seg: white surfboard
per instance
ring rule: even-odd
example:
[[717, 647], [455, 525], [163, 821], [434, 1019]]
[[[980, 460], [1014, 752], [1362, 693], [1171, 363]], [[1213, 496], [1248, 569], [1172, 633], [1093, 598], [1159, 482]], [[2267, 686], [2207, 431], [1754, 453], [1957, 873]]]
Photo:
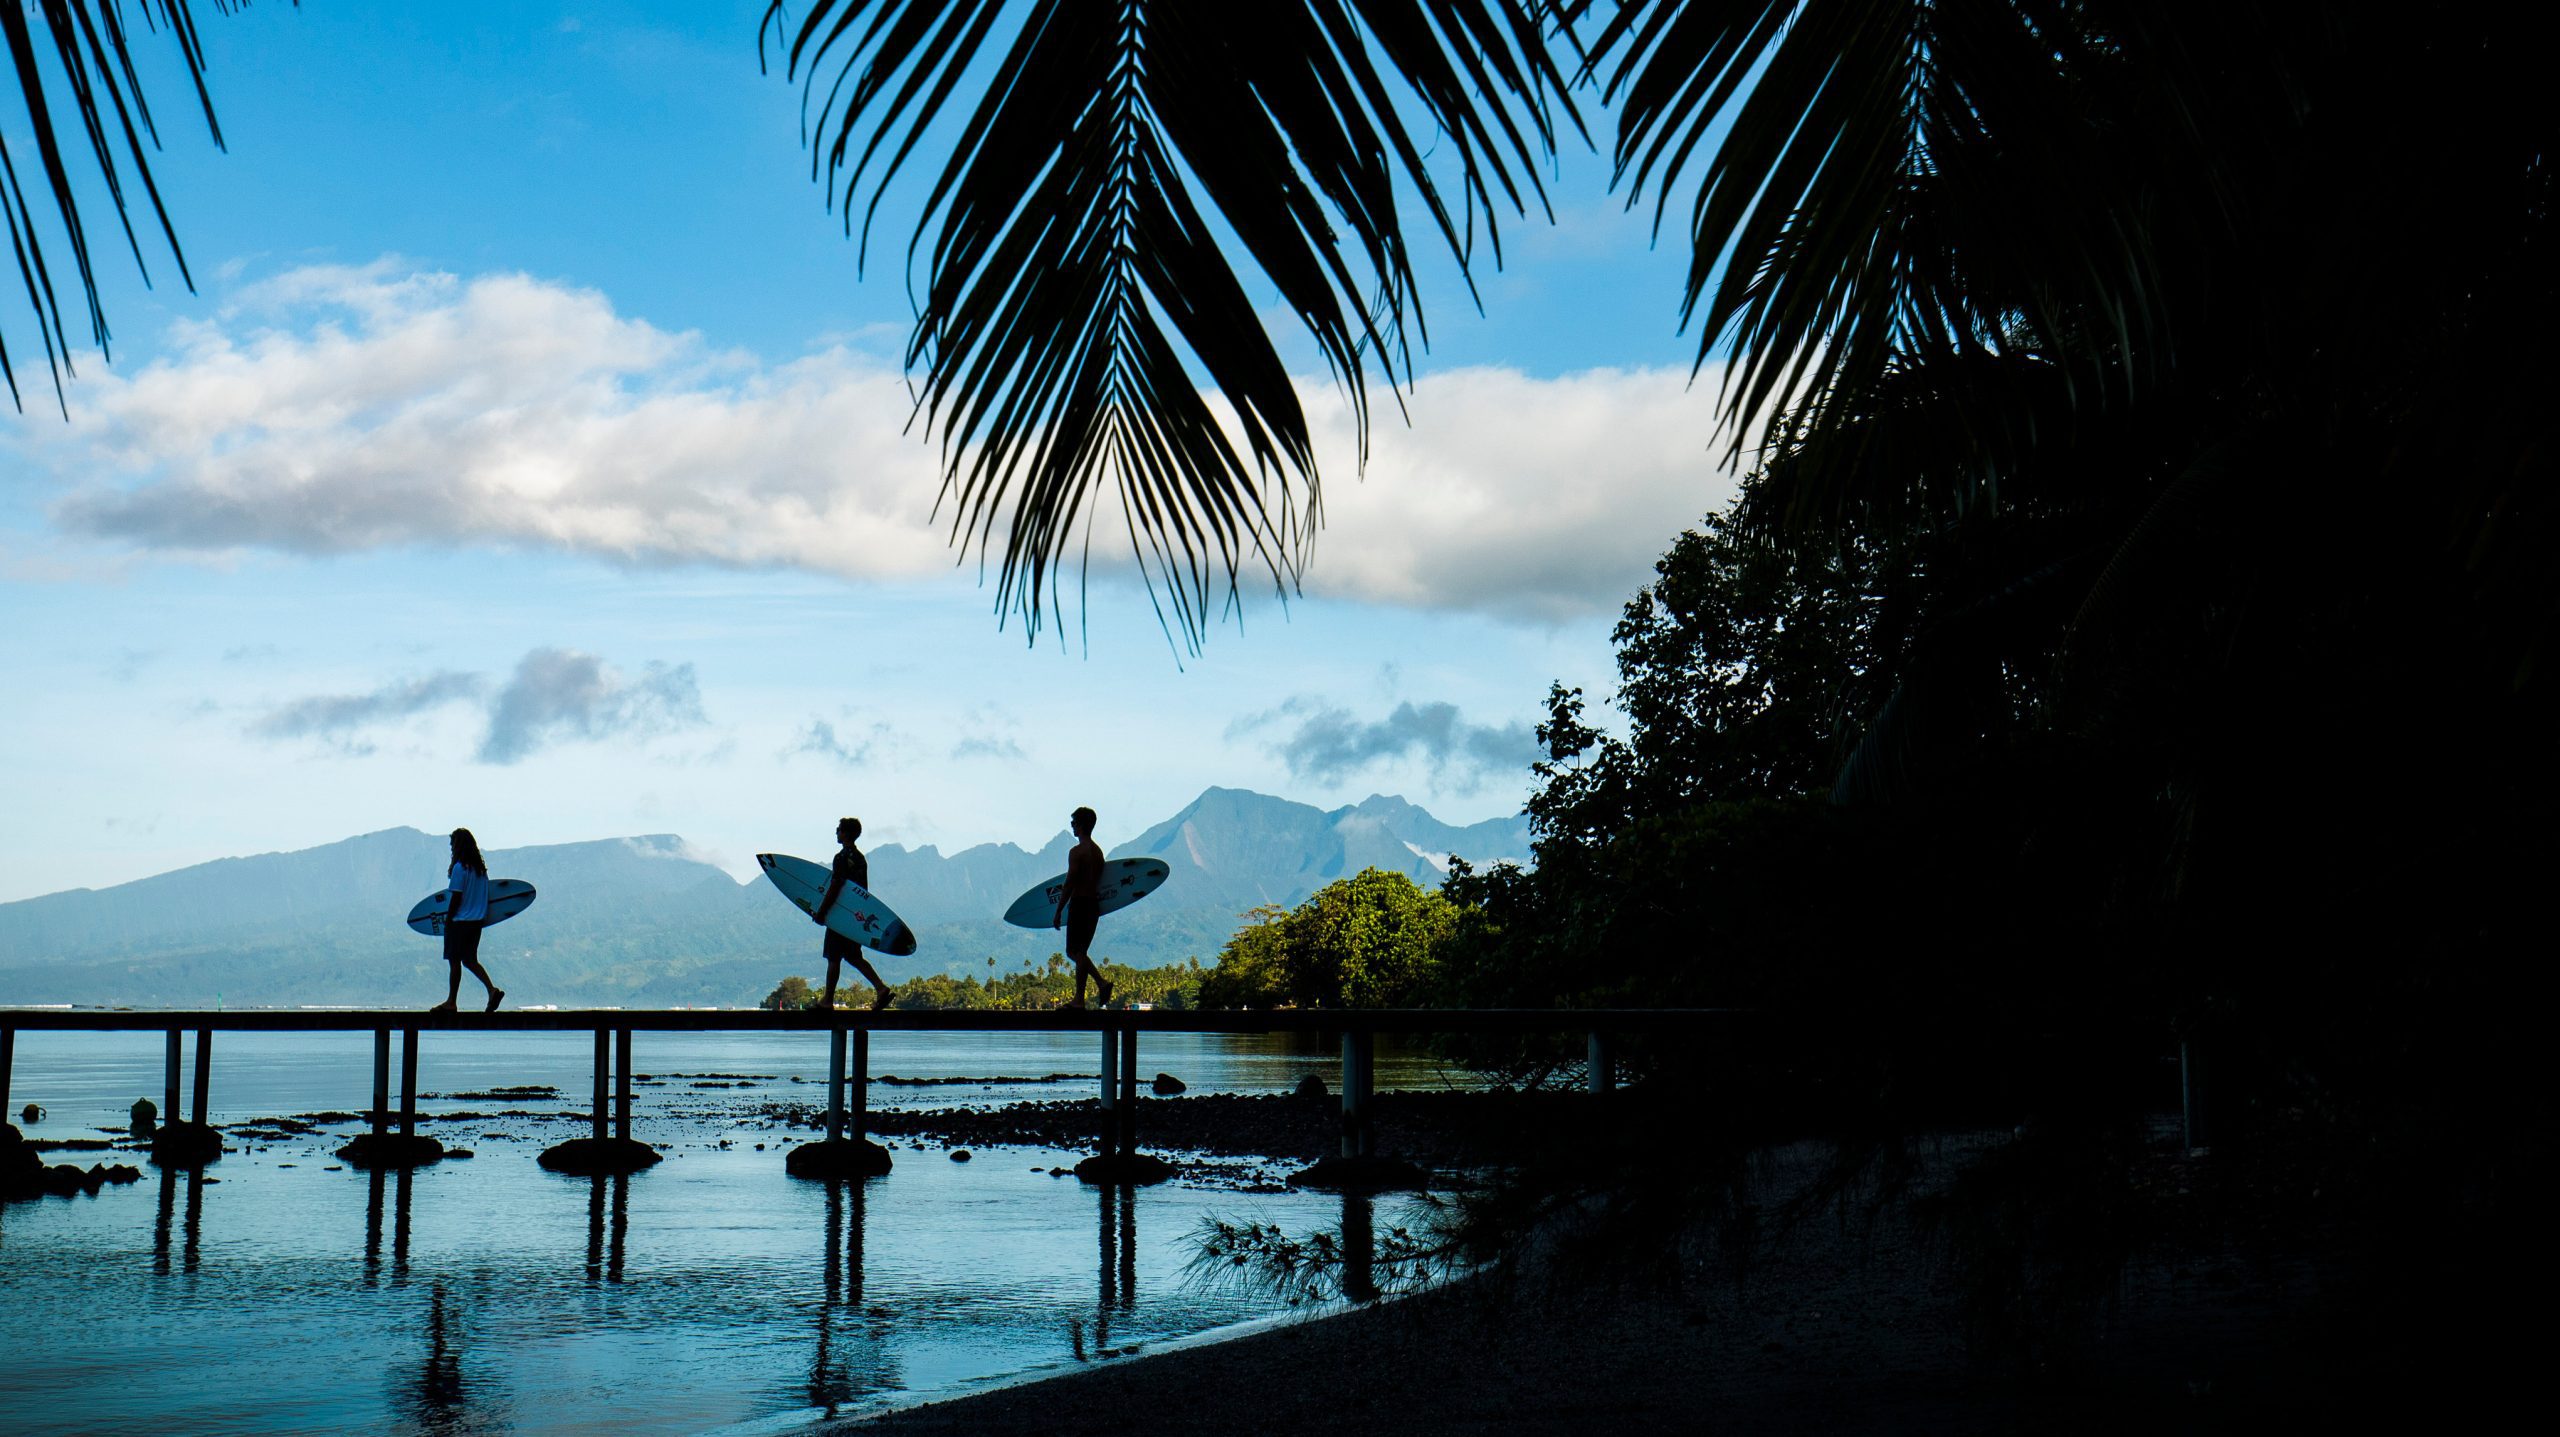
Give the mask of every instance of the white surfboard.
[[[1107, 914], [1128, 906], [1158, 889], [1171, 876], [1168, 864], [1154, 858], [1106, 859], [1099, 882], [1101, 913]], [[1063, 873], [1024, 893], [1005, 911], [1004, 921], [1015, 926], [1036, 929], [1051, 928], [1058, 917], [1060, 895], [1064, 892], [1068, 875]]]
[[[531, 883], [512, 879], [491, 879], [488, 886], [486, 925], [494, 925], [520, 913], [534, 901], [537, 892]], [[412, 908], [406, 919], [407, 925], [416, 932], [429, 936], [442, 936], [445, 926], [445, 913], [451, 897], [451, 889], [442, 889], [422, 900]]]
[[[826, 928], [866, 947], [893, 957], [906, 957], [917, 951], [917, 938], [903, 920], [888, 906], [859, 885], [848, 883], [827, 916]], [[829, 867], [788, 855], [758, 854], [758, 861], [770, 882], [802, 912], [814, 915], [833, 877]]]

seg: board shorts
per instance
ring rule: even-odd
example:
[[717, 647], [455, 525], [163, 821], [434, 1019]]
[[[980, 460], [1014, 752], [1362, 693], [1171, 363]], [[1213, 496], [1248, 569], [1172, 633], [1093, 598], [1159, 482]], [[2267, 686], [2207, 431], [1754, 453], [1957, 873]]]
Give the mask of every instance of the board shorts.
[[482, 932], [486, 925], [484, 920], [456, 920], [446, 924], [443, 935], [443, 951], [446, 961], [457, 964], [476, 959], [479, 951]]
[[833, 960], [857, 959], [862, 950], [858, 943], [833, 929], [828, 929], [824, 935], [822, 957]]
[[1069, 899], [1065, 928], [1065, 950], [1071, 954], [1086, 953], [1096, 932], [1100, 915], [1100, 902], [1098, 897], [1079, 896]]

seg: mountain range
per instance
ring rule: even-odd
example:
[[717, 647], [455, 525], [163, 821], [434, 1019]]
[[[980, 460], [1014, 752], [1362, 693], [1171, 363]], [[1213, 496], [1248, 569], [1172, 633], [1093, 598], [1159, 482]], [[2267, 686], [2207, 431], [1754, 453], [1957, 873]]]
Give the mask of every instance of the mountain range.
[[[155, 1007], [425, 1004], [442, 998], [445, 970], [436, 945], [401, 922], [412, 903], [440, 886], [448, 855], [444, 837], [399, 827], [297, 851], [218, 860], [103, 889], [78, 889], [0, 905], [0, 1004], [71, 1003]], [[680, 836], [660, 834], [490, 851], [491, 874], [533, 882], [540, 898], [525, 914], [489, 931], [482, 957], [513, 1002], [647, 1007], [754, 1004], [787, 974], [822, 977], [817, 930], [760, 878], [742, 882], [699, 856]], [[1523, 817], [1453, 827], [1399, 797], [1377, 796], [1333, 811], [1245, 790], [1213, 788], [1111, 855], [1161, 857], [1173, 870], [1164, 890], [1104, 921], [1095, 955], [1138, 966], [1214, 958], [1245, 912], [1260, 904], [1295, 905], [1324, 884], [1370, 867], [1389, 868], [1436, 887], [1452, 853], [1476, 864], [1526, 860], [1530, 837]], [[998, 916], [1016, 895], [1063, 870], [1071, 837], [1062, 831], [1036, 851], [991, 842], [945, 854], [933, 845], [868, 849], [872, 886], [920, 935], [917, 955], [877, 963], [892, 981], [933, 971], [982, 975], [1047, 961], [1057, 935], [1008, 927]]]

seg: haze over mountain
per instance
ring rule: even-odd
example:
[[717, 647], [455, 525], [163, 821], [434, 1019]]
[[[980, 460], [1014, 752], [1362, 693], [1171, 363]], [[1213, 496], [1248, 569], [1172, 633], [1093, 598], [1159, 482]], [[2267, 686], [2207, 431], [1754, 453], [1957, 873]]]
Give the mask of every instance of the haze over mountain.
[[[443, 997], [445, 970], [436, 946], [401, 923], [412, 903], [442, 884], [446, 839], [401, 827], [298, 851], [219, 860], [104, 889], [79, 889], [0, 905], [0, 1004], [69, 1003], [175, 1007], [328, 1004], [424, 1006]], [[680, 836], [661, 834], [491, 851], [492, 874], [535, 883], [539, 901], [485, 939], [484, 957], [514, 1003], [645, 1006], [753, 1004], [786, 974], [822, 977], [817, 930], [758, 878], [743, 883], [697, 856]], [[1213, 788], [1112, 855], [1162, 857], [1173, 874], [1159, 894], [1104, 921], [1096, 955], [1140, 966], [1214, 957], [1243, 914], [1260, 903], [1295, 904], [1324, 884], [1374, 865], [1436, 887], [1452, 852], [1474, 863], [1526, 859], [1530, 838], [1521, 817], [1454, 827], [1398, 797], [1377, 796], [1332, 812], [1251, 791]], [[998, 915], [1017, 894], [1064, 869], [1070, 836], [1062, 831], [1037, 851], [991, 842], [950, 853], [891, 844], [868, 850], [873, 888], [911, 922], [922, 944], [914, 957], [879, 961], [886, 976], [1011, 970], [1057, 951], [1057, 935], [1007, 927]]]

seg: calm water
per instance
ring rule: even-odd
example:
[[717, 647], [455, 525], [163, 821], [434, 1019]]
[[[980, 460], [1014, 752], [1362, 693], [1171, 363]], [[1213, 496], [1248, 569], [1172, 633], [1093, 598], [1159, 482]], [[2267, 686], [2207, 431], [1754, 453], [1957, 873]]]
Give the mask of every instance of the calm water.
[[[626, 1179], [563, 1178], [535, 1165], [543, 1146], [582, 1133], [592, 1041], [583, 1034], [427, 1034], [420, 1088], [453, 1095], [504, 1085], [553, 1084], [560, 1099], [430, 1099], [424, 1114], [492, 1114], [428, 1127], [477, 1155], [400, 1177], [339, 1168], [331, 1154], [354, 1125], [230, 1154], [200, 1177], [149, 1169], [139, 1184], [0, 1208], [0, 1429], [81, 1431], [770, 1430], [1126, 1353], [1274, 1315], [1273, 1297], [1189, 1280], [1185, 1270], [1203, 1216], [1262, 1219], [1302, 1232], [1344, 1222], [1340, 1198], [1241, 1191], [1217, 1179], [1106, 1191], [1048, 1173], [1077, 1153], [995, 1146], [955, 1163], [939, 1148], [897, 1147], [894, 1173], [862, 1184], [817, 1184], [785, 1177], [782, 1151], [808, 1136], [771, 1125], [759, 1105], [820, 1100], [827, 1052], [823, 1035], [635, 1034], [634, 1070], [661, 1080], [638, 1088], [634, 1131], [668, 1151], [658, 1168]], [[21, 1034], [10, 1102], [47, 1108], [31, 1139], [91, 1137], [162, 1086], [158, 1034]], [[366, 1034], [215, 1035], [214, 1121], [364, 1108], [369, 1098], [370, 1040]], [[1092, 1074], [1097, 1040], [1085, 1036], [879, 1034], [873, 1071], [915, 1078]], [[1198, 1091], [1277, 1092], [1309, 1073], [1339, 1079], [1333, 1051], [1287, 1038], [1146, 1035], [1140, 1072], [1172, 1071]], [[1090, 1096], [1091, 1082], [872, 1088], [882, 1108]], [[1426, 1057], [1381, 1050], [1381, 1088], [1460, 1082]], [[135, 1161], [135, 1155], [58, 1152], [55, 1162]]]

